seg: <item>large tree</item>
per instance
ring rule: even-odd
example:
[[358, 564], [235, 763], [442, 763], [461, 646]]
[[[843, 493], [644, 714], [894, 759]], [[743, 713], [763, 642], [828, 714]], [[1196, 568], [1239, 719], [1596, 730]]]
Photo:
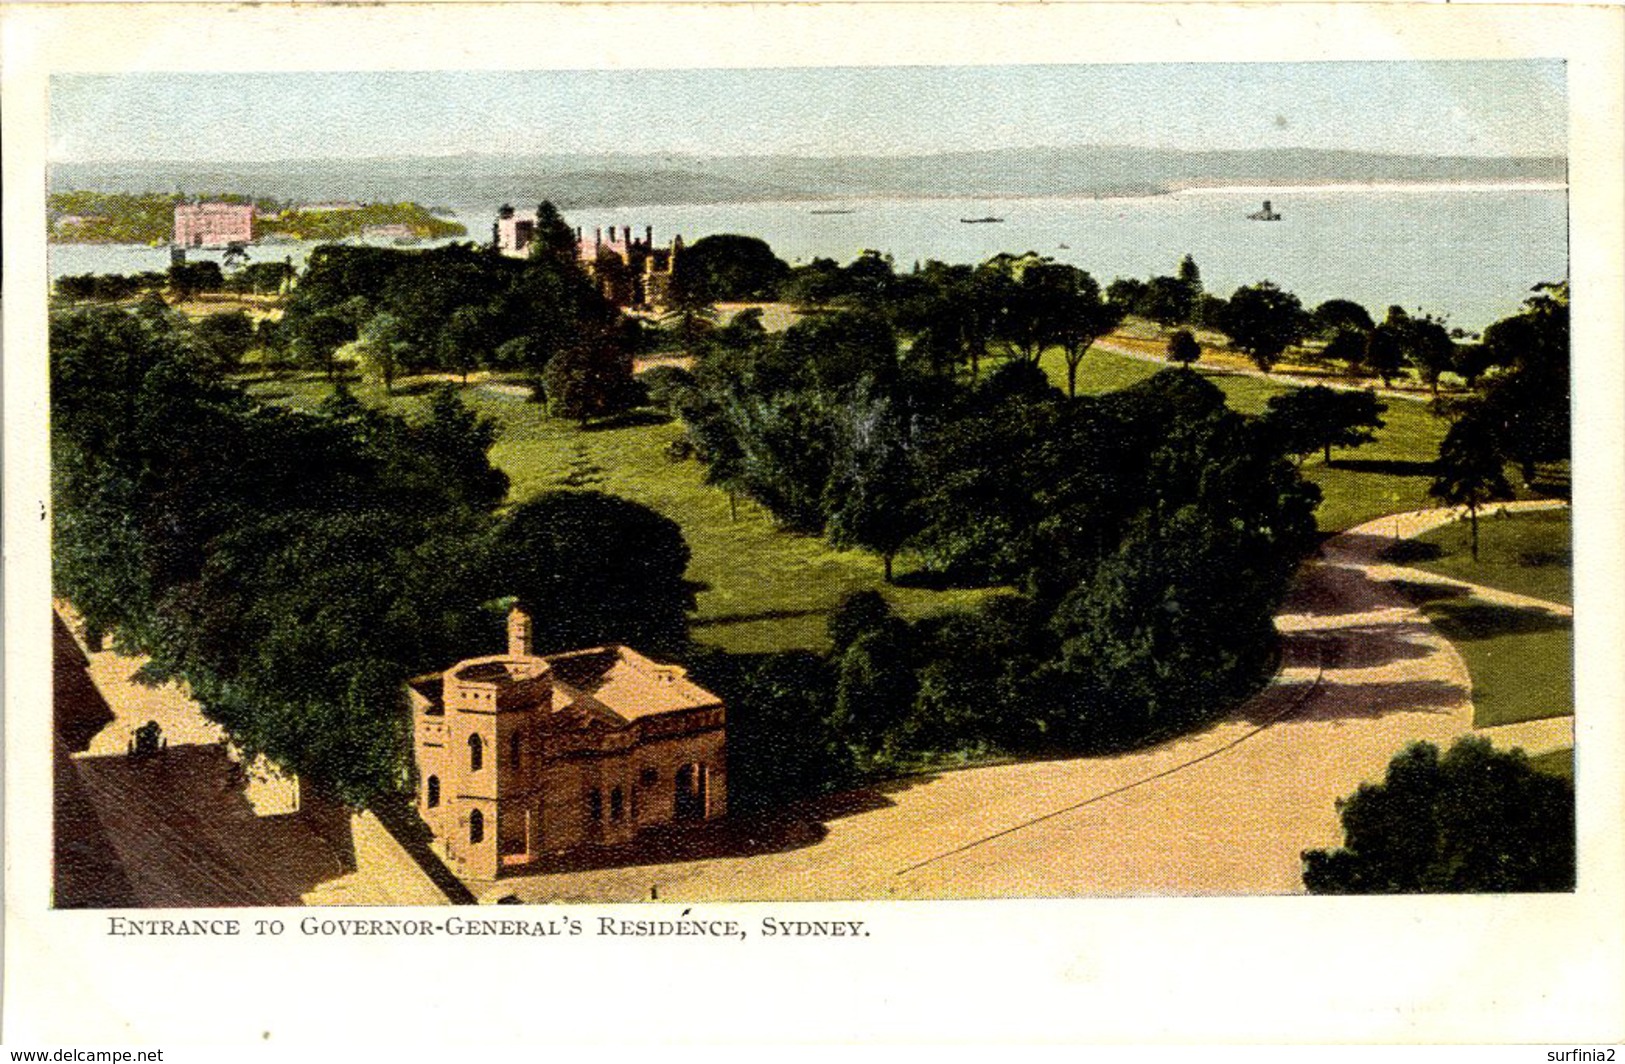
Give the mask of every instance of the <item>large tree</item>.
[[1166, 348], [1168, 360], [1187, 367], [1199, 359], [1202, 353], [1201, 345], [1189, 329], [1180, 329], [1172, 334]]
[[776, 256], [766, 242], [756, 237], [731, 234], [708, 235], [684, 248], [676, 260], [676, 280], [700, 290], [711, 301], [732, 302], [773, 299], [790, 272], [788, 265]]
[[1358, 303], [1344, 299], [1330, 299], [1319, 304], [1311, 314], [1311, 325], [1319, 335], [1328, 340], [1343, 330], [1352, 330], [1358, 333], [1365, 333], [1374, 327], [1374, 322], [1365, 307]]
[[1503, 453], [1520, 467], [1525, 483], [1533, 481], [1536, 462], [1564, 460], [1571, 455], [1569, 300], [1567, 282], [1539, 285], [1520, 313], [1486, 328], [1482, 342], [1489, 364], [1504, 367], [1486, 378], [1483, 400], [1489, 420], [1495, 425]]
[[636, 388], [632, 373], [632, 358], [621, 336], [614, 329], [598, 328], [586, 332], [551, 358], [544, 369], [542, 380], [551, 410], [555, 416], [573, 419], [584, 425], [592, 418], [617, 413], [633, 405], [636, 397]]
[[1384, 426], [1381, 415], [1387, 408], [1372, 391], [1343, 391], [1317, 385], [1296, 389], [1270, 397], [1262, 420], [1266, 435], [1277, 443], [1282, 453], [1301, 457], [1323, 449], [1325, 461], [1331, 463], [1331, 447], [1358, 447], [1374, 440], [1374, 431]]
[[406, 753], [398, 706], [403, 679], [474, 651], [497, 629], [479, 606], [487, 596], [480, 574], [490, 505], [502, 495], [505, 480], [484, 458], [489, 435], [451, 399], [438, 400], [429, 419], [411, 421], [367, 408], [343, 391], [310, 413], [254, 404], [242, 391], [198, 371], [178, 325], [163, 318], [120, 313], [117, 320], [62, 321], [53, 329], [54, 571], [57, 590], [80, 608], [93, 635], [112, 633], [119, 648], [148, 655], [147, 677], [184, 679], [205, 712], [250, 752], [263, 752], [358, 803], [397, 784]]
[[1058, 271], [1054, 306], [1051, 319], [1053, 339], [1060, 345], [1067, 368], [1068, 395], [1075, 397], [1078, 370], [1083, 358], [1094, 343], [1117, 327], [1125, 316], [1120, 308], [1102, 298], [1098, 285], [1088, 273], [1074, 267], [1061, 266]]
[[1416, 369], [1436, 397], [1441, 374], [1455, 369], [1458, 361], [1456, 346], [1443, 322], [1430, 316], [1411, 317], [1403, 334], [1403, 344], [1407, 359]]
[[1384, 387], [1390, 386], [1392, 379], [1401, 372], [1405, 356], [1405, 345], [1403, 327], [1393, 322], [1386, 322], [1376, 326], [1367, 334], [1362, 365], [1368, 372], [1376, 374], [1381, 380]]
[[867, 548], [882, 556], [885, 582], [892, 583], [894, 557], [914, 532], [917, 522], [913, 505], [920, 491], [906, 413], [895, 401], [869, 386], [860, 389], [836, 411], [836, 456], [826, 489], [827, 532], [834, 546]]
[[1570, 782], [1532, 770], [1522, 750], [1497, 752], [1486, 738], [1471, 737], [1458, 740], [1442, 757], [1432, 743], [1414, 743], [1391, 761], [1382, 784], [1362, 784], [1354, 795], [1337, 803], [1346, 838], [1342, 849], [1310, 851], [1303, 853], [1305, 886], [1313, 894], [1439, 893], [1568, 891], [1574, 889], [1576, 872], [1575, 795]]
[[578, 242], [574, 232], [550, 200], [544, 200], [538, 205], [536, 225], [527, 252], [530, 261], [552, 264], [555, 268], [578, 269]]
[[1308, 328], [1308, 319], [1297, 296], [1266, 281], [1238, 289], [1229, 300], [1220, 326], [1237, 346], [1249, 356], [1260, 369], [1268, 372], [1287, 348], [1302, 339]]
[[494, 594], [516, 595], [532, 614], [534, 639], [539, 652], [553, 652], [612, 643], [628, 644], [649, 652], [670, 653], [685, 647], [688, 611], [693, 605], [693, 591], [684, 578], [690, 551], [676, 523], [638, 503], [593, 491], [552, 491], [511, 509], [496, 532], [488, 581]]
[[1470, 410], [1451, 426], [1441, 444], [1436, 464], [1437, 476], [1429, 490], [1432, 495], [1449, 505], [1466, 507], [1471, 525], [1471, 552], [1475, 562], [1478, 558], [1478, 512], [1486, 503], [1512, 498], [1512, 491], [1504, 475], [1503, 460], [1495, 427], [1480, 407]]

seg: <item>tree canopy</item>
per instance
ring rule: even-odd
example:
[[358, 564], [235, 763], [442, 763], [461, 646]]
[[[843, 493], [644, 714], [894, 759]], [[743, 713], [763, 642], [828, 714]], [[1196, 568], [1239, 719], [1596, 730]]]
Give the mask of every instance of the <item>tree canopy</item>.
[[1323, 449], [1326, 463], [1331, 463], [1331, 447], [1356, 447], [1374, 441], [1374, 431], [1384, 426], [1381, 415], [1387, 408], [1372, 391], [1346, 391], [1316, 385], [1295, 389], [1272, 396], [1267, 402], [1263, 422], [1264, 433], [1276, 441], [1282, 453], [1301, 457]]
[[1238, 289], [1231, 297], [1219, 325], [1238, 347], [1248, 355], [1260, 369], [1268, 371], [1288, 347], [1302, 339], [1307, 332], [1308, 318], [1296, 296], [1266, 281]]
[[544, 497], [497, 518], [509, 481], [487, 458], [496, 432], [448, 387], [433, 394], [424, 411], [411, 419], [368, 407], [341, 385], [316, 410], [300, 411], [258, 403], [221, 378], [185, 320], [161, 308], [90, 308], [53, 315], [51, 334], [55, 587], [77, 607], [94, 639], [109, 633], [119, 649], [151, 656], [145, 676], [184, 679], [205, 713], [250, 753], [263, 753], [358, 805], [401, 785], [408, 761], [402, 686], [406, 678], [488, 650], [500, 640], [499, 596], [516, 594], [539, 605], [538, 631], [562, 647], [620, 640], [658, 653], [682, 646], [691, 594], [683, 579], [688, 553], [675, 524], [635, 504], [585, 492]]
[[1354, 795], [1337, 803], [1346, 838], [1342, 849], [1304, 852], [1304, 885], [1313, 894], [1545, 892], [1574, 890], [1576, 870], [1575, 799], [1571, 783], [1533, 770], [1521, 749], [1498, 753], [1484, 737], [1460, 738], [1442, 757], [1432, 743], [1414, 743], [1392, 760], [1382, 784], [1362, 784]]
[[767, 242], [755, 237], [732, 234], [717, 234], [703, 237], [680, 251], [674, 269], [683, 282], [704, 293], [708, 302], [732, 302], [773, 299], [790, 272], [789, 266], [775, 255]]

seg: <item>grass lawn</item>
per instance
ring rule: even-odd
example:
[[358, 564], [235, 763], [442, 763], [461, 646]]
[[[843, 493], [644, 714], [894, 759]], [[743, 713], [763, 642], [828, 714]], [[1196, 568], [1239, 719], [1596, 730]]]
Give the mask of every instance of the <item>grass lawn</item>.
[[1574, 779], [1574, 749], [1564, 749], [1549, 752], [1530, 758], [1530, 764], [1535, 770], [1570, 780]]
[[1475, 727], [1484, 727], [1570, 715], [1574, 707], [1572, 623], [1541, 611], [1491, 604], [1474, 598], [1432, 601], [1422, 609], [1461, 653], [1471, 676]]
[[[691, 629], [695, 639], [738, 653], [827, 646], [826, 617], [845, 594], [862, 589], [882, 589], [900, 613], [911, 618], [968, 606], [989, 594], [984, 591], [885, 587], [881, 559], [863, 552], [835, 550], [820, 538], [780, 531], [763, 509], [741, 499], [736, 520], [731, 518], [727, 494], [703, 483], [703, 468], [697, 461], [671, 461], [664, 451], [683, 431], [676, 422], [581, 430], [573, 423], [547, 417], [541, 406], [473, 384], [462, 391], [464, 398], [483, 414], [496, 418], [503, 427], [491, 459], [511, 477], [510, 501], [519, 502], [562, 485], [565, 476], [584, 473], [593, 488], [641, 502], [679, 523], [693, 554], [687, 577], [701, 587]], [[315, 405], [330, 392], [329, 384], [315, 380], [255, 385], [255, 394], [301, 408]], [[362, 401], [407, 413], [423, 408], [428, 390], [386, 397], [376, 385], [351, 385]], [[908, 571], [907, 557], [899, 558], [899, 575]]]
[[[640, 424], [583, 431], [571, 423], [548, 418], [539, 406], [477, 383], [462, 389], [468, 402], [503, 425], [491, 458], [512, 478], [511, 501], [521, 501], [561, 483], [573, 471], [587, 474], [594, 487], [644, 503], [678, 522], [694, 554], [689, 577], [702, 586], [693, 631], [697, 638], [738, 652], [824, 646], [826, 614], [850, 591], [883, 587], [880, 559], [862, 552], [834, 550], [819, 538], [783, 532], [761, 508], [741, 500], [734, 520], [725, 493], [705, 485], [699, 463], [669, 461], [664, 448], [682, 433], [677, 424]], [[1390, 512], [1427, 506], [1428, 469], [1445, 427], [1422, 404], [1393, 400], [1376, 443], [1360, 449], [1336, 451], [1329, 467], [1318, 456], [1307, 459], [1302, 472], [1324, 492], [1318, 516], [1322, 530], [1338, 530]], [[1097, 349], [1085, 356], [1079, 372], [1079, 393], [1099, 394], [1144, 380], [1163, 366]], [[976, 602], [987, 592], [891, 587], [883, 590], [903, 615], [919, 616]], [[1253, 414], [1291, 385], [1242, 376], [1217, 374], [1210, 377], [1238, 411]], [[314, 379], [266, 381], [252, 386], [256, 395], [298, 407], [315, 405], [330, 392], [330, 384]], [[430, 385], [409, 380], [391, 397], [371, 383], [351, 386], [361, 400], [403, 413], [422, 408]], [[1064, 387], [1065, 365], [1058, 353], [1048, 353], [1042, 363], [1051, 378]], [[909, 569], [907, 556], [898, 559], [900, 575]]]
[[[1573, 712], [1573, 636], [1571, 620], [1539, 610], [1500, 605], [1471, 597], [1432, 597], [1422, 608], [1462, 654], [1472, 678], [1476, 726], [1488, 726], [1567, 715]], [[1571, 603], [1570, 513], [1566, 509], [1480, 519], [1480, 560], [1473, 563], [1470, 552], [1470, 529], [1465, 521], [1444, 526], [1407, 543], [1401, 559], [1405, 564], [1461, 580], [1557, 602]]]
[[1475, 562], [1471, 556], [1471, 532], [1469, 522], [1455, 522], [1418, 537], [1416, 542], [1439, 556], [1406, 561], [1415, 567], [1449, 577], [1546, 600], [1572, 605], [1572, 539], [1570, 510], [1560, 510], [1480, 516], [1479, 559]]

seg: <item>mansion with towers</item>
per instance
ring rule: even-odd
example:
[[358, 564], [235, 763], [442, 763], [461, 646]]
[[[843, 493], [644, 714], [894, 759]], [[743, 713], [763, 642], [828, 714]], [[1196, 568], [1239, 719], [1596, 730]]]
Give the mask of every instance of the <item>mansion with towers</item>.
[[[619, 307], [656, 308], [668, 305], [671, 281], [678, 256], [684, 247], [681, 236], [675, 236], [668, 247], [655, 247], [653, 226], [645, 226], [642, 237], [635, 237], [630, 226], [610, 226], [607, 235], [602, 227], [595, 228], [590, 241], [579, 227], [575, 230], [577, 260], [598, 285], [604, 296]], [[513, 257], [526, 257], [536, 234], [540, 207], [533, 211], [522, 211], [505, 204], [500, 209], [493, 230], [495, 245], [501, 253]]]
[[719, 698], [690, 681], [682, 667], [659, 664], [624, 646], [610, 646], [546, 655], [534, 654], [531, 618], [517, 606], [509, 615], [507, 653], [461, 661], [442, 672], [409, 681], [418, 810], [452, 872], [467, 879], [488, 880], [527, 869], [545, 855], [584, 846], [611, 846], [630, 842], [645, 828], [701, 823], [721, 817], [726, 810], [725, 711]]

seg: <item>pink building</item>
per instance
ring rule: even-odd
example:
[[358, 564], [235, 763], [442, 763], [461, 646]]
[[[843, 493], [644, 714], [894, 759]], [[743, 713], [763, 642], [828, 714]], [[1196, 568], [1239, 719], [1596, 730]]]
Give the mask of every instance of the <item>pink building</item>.
[[218, 247], [236, 243], [250, 243], [254, 241], [253, 228], [255, 208], [248, 204], [215, 203], [177, 204], [174, 216], [174, 245], [180, 247]]

